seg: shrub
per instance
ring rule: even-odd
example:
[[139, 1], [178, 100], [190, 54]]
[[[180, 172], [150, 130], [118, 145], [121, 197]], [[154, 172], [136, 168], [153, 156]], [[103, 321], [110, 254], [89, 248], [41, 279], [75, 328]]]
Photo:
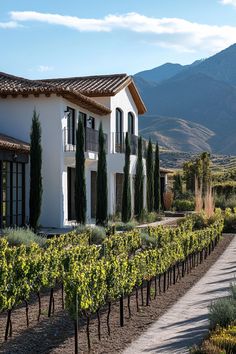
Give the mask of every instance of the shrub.
[[195, 203], [193, 201], [187, 200], [178, 199], [174, 201], [173, 207], [174, 207], [176, 211], [193, 211], [195, 208]]
[[225, 350], [225, 353], [227, 354], [236, 353], [236, 327], [234, 326], [232, 327], [227, 328], [229, 329], [222, 328], [224, 329], [219, 329], [212, 334], [211, 335], [209, 341], [221, 349]]
[[6, 238], [10, 245], [15, 246], [23, 244], [29, 247], [32, 243], [36, 243], [43, 248], [46, 242], [46, 237], [37, 235], [29, 228], [23, 228], [17, 227], [15, 228], [8, 228], [3, 230], [3, 234], [5, 238]]
[[236, 300], [236, 283], [231, 283], [230, 286], [230, 294], [232, 298], [232, 299]]
[[115, 223], [115, 229], [118, 231], [131, 231], [138, 225], [137, 221], [134, 220], [126, 223], [121, 222]]
[[215, 206], [220, 208], [222, 209], [231, 208], [233, 209], [236, 205], [236, 194], [234, 194], [227, 197], [226, 195], [216, 195], [215, 198]]
[[77, 226], [75, 230], [77, 234], [81, 234], [86, 232], [89, 228], [90, 227], [85, 226], [87, 225], [82, 224], [78, 226]]
[[146, 229], [142, 229], [141, 232], [140, 236], [142, 241], [142, 245], [145, 247], [153, 247], [157, 246], [158, 241], [157, 238], [153, 237], [151, 237]]
[[236, 214], [234, 213], [230, 213], [232, 214], [226, 214], [224, 220], [224, 232], [235, 232], [236, 230]]
[[235, 180], [233, 181], [226, 181], [219, 183], [214, 183], [214, 190], [217, 195], [225, 195], [227, 198], [231, 196], [231, 195], [236, 193], [236, 182]]
[[179, 226], [185, 223], [189, 220], [191, 221], [193, 225], [193, 229], [196, 230], [202, 229], [208, 226], [208, 222], [207, 218], [204, 212], [200, 212], [202, 213], [198, 213], [185, 216], [185, 217], [178, 220], [177, 221], [177, 225]]
[[218, 328], [210, 334], [209, 338], [203, 342], [203, 344], [199, 347], [193, 347], [190, 351], [191, 354], [232, 354], [236, 353], [236, 326], [231, 326], [226, 329], [227, 328]]
[[208, 220], [204, 212], [200, 212], [202, 213], [193, 214], [191, 217], [193, 222], [193, 229], [196, 230], [202, 229], [208, 226]]
[[116, 222], [120, 222], [121, 220], [121, 212], [117, 211], [115, 212], [117, 213], [109, 215], [109, 221], [114, 222], [112, 223]]
[[221, 298], [212, 303], [209, 308], [209, 316], [210, 328], [215, 329], [217, 325], [221, 327], [226, 327], [228, 326], [235, 320], [236, 316], [236, 306], [235, 301], [231, 298]]
[[226, 351], [222, 351], [222, 349], [221, 349], [215, 345], [210, 341], [209, 340], [205, 340], [200, 348], [196, 346], [194, 347], [190, 350], [190, 354], [226, 354]]
[[90, 240], [92, 244], [102, 244], [102, 243], [106, 237], [106, 232], [104, 227], [101, 227], [97, 226], [92, 228], [91, 229], [91, 238]]
[[90, 235], [90, 243], [95, 244], [101, 244], [106, 237], [106, 231], [104, 227], [98, 226], [91, 227], [83, 225], [79, 225], [76, 229], [76, 233], [79, 234], [83, 234], [88, 232]]
[[154, 212], [148, 212], [147, 210], [143, 210], [142, 214], [141, 215], [141, 219], [140, 217], [139, 222], [144, 223], [150, 223], [162, 220], [161, 216], [158, 213]]

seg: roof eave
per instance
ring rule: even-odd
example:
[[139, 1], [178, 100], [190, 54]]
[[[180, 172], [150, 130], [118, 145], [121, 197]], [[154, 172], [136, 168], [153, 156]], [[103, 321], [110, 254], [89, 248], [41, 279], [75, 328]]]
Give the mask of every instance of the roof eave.
[[4, 90], [0, 91], [0, 97], [6, 98], [8, 96], [14, 96], [14, 97], [18, 95], [23, 96], [27, 96], [32, 94], [35, 95], [43, 94], [48, 95], [55, 94], [60, 95], [71, 102], [77, 105], [81, 106], [81, 107], [101, 116], [110, 114], [111, 110], [104, 106], [105, 105], [100, 104], [88, 97], [76, 92], [69, 90], [59, 88], [54, 88], [43, 90], [40, 88], [38, 89], [33, 89], [25, 90], [27, 89], [17, 90]]
[[142, 99], [134, 82], [131, 76], [127, 76], [126, 80], [120, 85], [116, 88], [116, 90], [112, 92], [106, 91], [98, 93], [86, 93], [86, 96], [89, 97], [112, 97], [116, 95], [123, 89], [127, 87], [129, 88], [131, 94], [134, 101], [136, 105], [138, 110], [138, 114], [141, 115], [145, 114], [147, 111], [147, 109]]
[[147, 111], [147, 109], [142, 99], [134, 82], [132, 78], [131, 77], [131, 81], [128, 86], [128, 87], [136, 105], [138, 110], [138, 114], [141, 115], [145, 114]]

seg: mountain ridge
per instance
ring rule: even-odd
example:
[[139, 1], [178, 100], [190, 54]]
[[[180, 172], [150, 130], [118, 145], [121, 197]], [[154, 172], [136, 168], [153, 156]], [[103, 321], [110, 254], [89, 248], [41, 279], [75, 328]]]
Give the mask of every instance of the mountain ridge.
[[[181, 66], [181, 70], [177, 74], [169, 75], [171, 71], [168, 71], [168, 79], [161, 80], [166, 74], [166, 69], [170, 64], [156, 68], [157, 77], [154, 77], [155, 80], [146, 80], [138, 73], [133, 77], [141, 93], [148, 110], [146, 117], [146, 125], [148, 125], [148, 120], [151, 115], [153, 128], [153, 116], [157, 116], [157, 122], [160, 116], [168, 118], [173, 117], [180, 120], [182, 119], [187, 122], [189, 134], [183, 137], [182, 148], [178, 140], [178, 135], [165, 129], [162, 132], [163, 126], [159, 127], [155, 124], [156, 132], [167, 139], [177, 140], [173, 144], [173, 146], [178, 145], [183, 152], [187, 145], [195, 152], [196, 150], [194, 146], [201, 146], [201, 140], [199, 134], [196, 135], [197, 141], [191, 143], [191, 139], [196, 140], [193, 133], [190, 128], [192, 123], [198, 124], [212, 132], [207, 143], [211, 151], [217, 153], [236, 154], [236, 128], [236, 44], [235, 44], [207, 59], [198, 61], [188, 66]], [[140, 125], [141, 135], [145, 128], [145, 123]], [[164, 66], [164, 73], [161, 72]], [[180, 68], [178, 65], [177, 72]]]

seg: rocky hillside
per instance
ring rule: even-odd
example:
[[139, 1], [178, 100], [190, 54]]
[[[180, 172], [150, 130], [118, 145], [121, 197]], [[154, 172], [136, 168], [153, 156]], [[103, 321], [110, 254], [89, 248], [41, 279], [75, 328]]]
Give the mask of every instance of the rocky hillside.
[[152, 137], [156, 136], [164, 146], [182, 151], [198, 152], [200, 149], [222, 154], [236, 154], [236, 45], [234, 45], [208, 59], [198, 61], [189, 66], [183, 66], [176, 64], [167, 64], [154, 69], [136, 74], [134, 78], [148, 109], [147, 115], [140, 119], [140, 123], [141, 133], [147, 137], [152, 131]]

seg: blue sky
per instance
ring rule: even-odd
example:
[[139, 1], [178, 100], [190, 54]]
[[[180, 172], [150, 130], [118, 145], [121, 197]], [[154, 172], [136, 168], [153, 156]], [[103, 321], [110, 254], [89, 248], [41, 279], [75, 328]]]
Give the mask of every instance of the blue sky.
[[9, 0], [0, 2], [0, 15], [1, 71], [30, 78], [59, 77], [126, 72], [132, 74], [142, 70], [152, 68], [167, 62], [190, 63], [197, 59], [205, 58], [236, 42], [236, 0], [66, 0]]

